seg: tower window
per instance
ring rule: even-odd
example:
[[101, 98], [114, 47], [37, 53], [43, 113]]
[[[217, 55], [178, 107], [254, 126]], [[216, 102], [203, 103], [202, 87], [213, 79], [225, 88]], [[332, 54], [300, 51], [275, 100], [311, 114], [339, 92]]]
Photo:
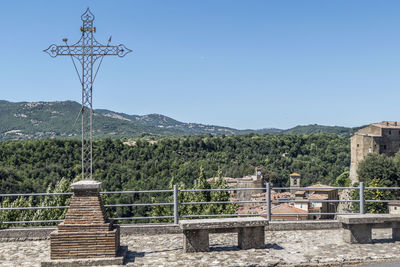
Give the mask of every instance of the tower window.
[[387, 146], [385, 145], [383, 147], [385, 151], [387, 148]]
[[391, 131], [389, 130], [388, 134], [389, 132], [389, 135], [391, 135]]

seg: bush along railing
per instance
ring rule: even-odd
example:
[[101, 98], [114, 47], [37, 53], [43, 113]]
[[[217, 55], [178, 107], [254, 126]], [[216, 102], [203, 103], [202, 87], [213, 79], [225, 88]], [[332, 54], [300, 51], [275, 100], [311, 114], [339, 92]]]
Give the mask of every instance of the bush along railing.
[[[379, 203], [400, 202], [400, 200], [388, 199], [365, 199], [365, 193], [386, 190], [399, 190], [400, 187], [365, 187], [362, 181], [358, 187], [298, 187], [294, 188], [288, 187], [271, 187], [268, 182], [264, 188], [219, 188], [197, 189], [179, 189], [177, 185], [173, 185], [172, 189], [160, 190], [141, 190], [101, 192], [107, 213], [113, 215], [130, 213], [123, 209], [142, 208], [141, 213], [130, 212], [141, 216], [111, 216], [113, 220], [135, 222], [139, 220], [146, 220], [150, 222], [168, 222], [177, 224], [180, 219], [195, 218], [257, 216], [261, 214], [240, 214], [236, 212], [239, 206], [245, 204], [259, 204], [264, 210], [261, 215], [270, 221], [276, 216], [300, 215], [305, 216], [329, 215], [334, 216], [344, 214], [365, 214], [368, 203]], [[35, 225], [51, 225], [62, 221], [69, 203], [70, 192], [58, 192], [54, 193], [0, 194], [0, 227], [7, 227], [26, 224]], [[273, 205], [285, 203], [332, 203], [336, 206], [340, 202], [348, 202], [356, 205], [357, 212], [346, 212], [342, 213], [334, 212], [315, 212], [273, 213]], [[271, 199], [272, 190], [278, 191], [301, 190], [313, 192], [323, 190], [353, 190], [357, 199], [342, 200], [336, 199]], [[241, 191], [258, 191], [265, 194], [265, 200], [232, 200], [230, 194]], [[165, 195], [165, 201], [157, 202], [155, 197], [150, 198], [151, 202], [140, 203], [141, 196], [146, 194], [153, 195]], [[131, 196], [127, 199], [136, 199], [130, 203], [108, 203], [112, 199], [117, 199], [116, 195]], [[35, 197], [44, 197], [47, 201], [34, 201]], [[120, 212], [113, 212], [112, 209], [122, 209]], [[56, 203], [68, 203], [57, 207]], [[43, 204], [35, 206], [35, 203]], [[149, 196], [143, 199], [148, 200]], [[47, 203], [51, 205], [42, 205]]]

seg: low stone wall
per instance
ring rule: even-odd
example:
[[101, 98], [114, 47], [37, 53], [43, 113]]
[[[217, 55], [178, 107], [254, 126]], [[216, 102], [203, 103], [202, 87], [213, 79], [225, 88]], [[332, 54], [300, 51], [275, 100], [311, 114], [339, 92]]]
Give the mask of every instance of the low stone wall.
[[[312, 230], [333, 229], [337, 229], [341, 227], [340, 223], [335, 220], [327, 220], [325, 221], [271, 221], [269, 225], [264, 229], [267, 231], [278, 231], [301, 230]], [[57, 227], [27, 227], [21, 228], [0, 229], [0, 241], [15, 241], [38, 240], [49, 239], [50, 233], [57, 229]], [[121, 224], [120, 226], [121, 236], [138, 235], [150, 235], [173, 234], [183, 233], [182, 232], [178, 225], [170, 224]]]

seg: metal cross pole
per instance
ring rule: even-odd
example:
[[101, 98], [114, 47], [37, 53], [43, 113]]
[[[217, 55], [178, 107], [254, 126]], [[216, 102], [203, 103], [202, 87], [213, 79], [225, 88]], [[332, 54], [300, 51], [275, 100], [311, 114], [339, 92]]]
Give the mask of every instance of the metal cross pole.
[[[92, 25], [95, 18], [88, 8], [81, 17], [82, 21], [82, 27], [80, 28], [82, 35], [79, 41], [72, 45], [68, 45], [67, 39], [63, 39], [66, 45], [59, 45], [51, 44], [44, 52], [48, 53], [51, 57], [64, 56], [70, 56], [80, 80], [82, 87], [81, 129], [82, 133], [82, 179], [92, 179], [93, 169], [92, 129], [93, 130], [92, 118], [93, 114], [92, 105], [92, 91], [94, 82], [104, 56], [116, 56], [123, 57], [132, 50], [128, 49], [123, 45], [110, 45], [111, 37], [109, 39], [107, 45], [100, 44], [94, 37], [94, 33], [97, 29]], [[82, 68], [80, 75], [75, 64], [75, 60], [80, 61]], [[94, 69], [97, 63], [97, 69], [94, 74]]]

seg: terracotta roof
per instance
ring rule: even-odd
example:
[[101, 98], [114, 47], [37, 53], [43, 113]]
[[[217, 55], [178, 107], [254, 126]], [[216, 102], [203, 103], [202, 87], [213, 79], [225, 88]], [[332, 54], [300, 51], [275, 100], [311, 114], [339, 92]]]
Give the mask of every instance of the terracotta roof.
[[253, 198], [264, 197], [265, 199], [265, 193], [255, 193], [257, 194], [252, 194], [251, 197]]
[[286, 203], [284, 203], [277, 206], [272, 207], [271, 209], [271, 213], [275, 214], [284, 213], [307, 213], [307, 211], [291, 206]]
[[328, 195], [324, 194], [314, 194], [316, 193], [312, 194], [307, 198], [310, 200], [326, 200], [328, 199]]
[[280, 192], [282, 193], [277, 193], [271, 194], [271, 198], [272, 200], [276, 200], [282, 198], [286, 198], [291, 197], [291, 193], [289, 192]]
[[[236, 178], [226, 177], [221, 177], [221, 178], [229, 183], [230, 182], [237, 182], [237, 179]], [[207, 182], [216, 181], [220, 178], [218, 177], [211, 177], [213, 178], [209, 178], [208, 177]]]
[[289, 175], [292, 176], [296, 176], [300, 177], [301, 175], [295, 172]]
[[395, 201], [391, 202], [388, 202], [389, 205], [400, 205], [400, 201], [394, 202]]
[[309, 186], [306, 188], [308, 188], [312, 191], [317, 191], [315, 190], [322, 191], [329, 191], [336, 190], [335, 188], [329, 189], [317, 189], [313, 190], [312, 188], [327, 188], [332, 187], [332, 186], [321, 184], [316, 184], [314, 185]]

